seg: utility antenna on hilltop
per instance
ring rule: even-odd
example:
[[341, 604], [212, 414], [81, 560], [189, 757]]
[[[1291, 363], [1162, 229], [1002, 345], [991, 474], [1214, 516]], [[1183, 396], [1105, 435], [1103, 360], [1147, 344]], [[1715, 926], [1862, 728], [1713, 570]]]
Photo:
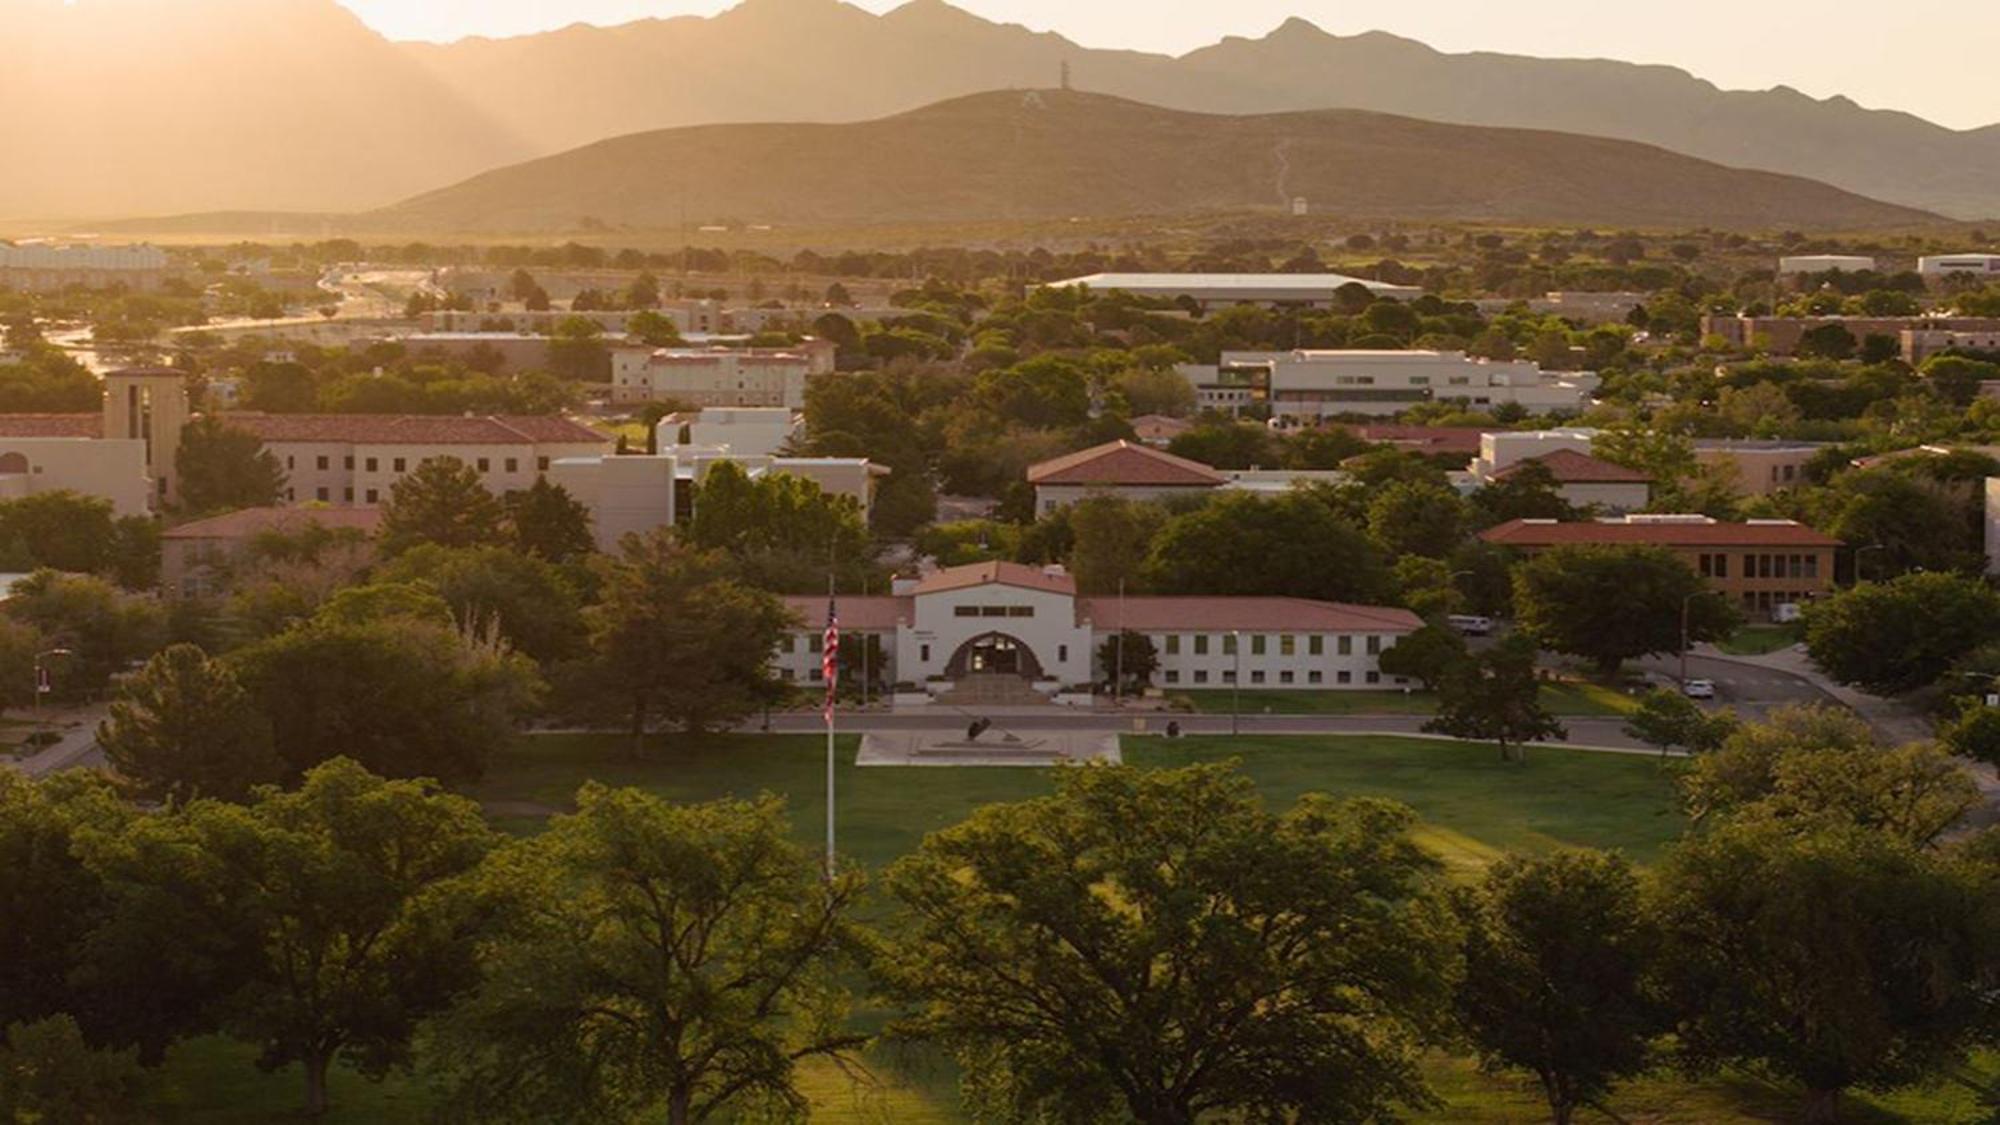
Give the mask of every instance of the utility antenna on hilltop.
[[1066, 92], [1072, 90], [1071, 71], [1071, 64], [1066, 60], [1060, 64], [1060, 89]]

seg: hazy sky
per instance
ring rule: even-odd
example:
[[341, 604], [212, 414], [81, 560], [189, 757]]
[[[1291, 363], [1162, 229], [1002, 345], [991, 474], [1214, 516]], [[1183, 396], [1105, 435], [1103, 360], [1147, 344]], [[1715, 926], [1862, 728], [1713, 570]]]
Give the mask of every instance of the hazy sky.
[[[2000, 37], [2000, 3], [1995, 0], [1904, 0], [1891, 4], [1846, 0], [1686, 0], [1669, 5], [1628, 3], [1618, 0], [1432, 0], [1418, 5], [1343, 0], [957, 0], [959, 6], [996, 20], [1056, 31], [1085, 45], [1180, 53], [1229, 34], [1259, 36], [1294, 14], [1341, 35], [1380, 28], [1450, 51], [1488, 50], [1545, 56], [1605, 57], [1676, 65], [1727, 88], [1761, 89], [1784, 83], [1818, 97], [1844, 93], [1867, 107], [1906, 109], [1955, 128], [2000, 123], [2000, 88], [1993, 85], [1993, 45]], [[578, 22], [613, 23], [651, 16], [715, 13], [734, 0], [340, 0], [393, 38], [447, 40], [469, 35], [511, 35]], [[883, 12], [902, 0], [856, 0], [861, 7]]]

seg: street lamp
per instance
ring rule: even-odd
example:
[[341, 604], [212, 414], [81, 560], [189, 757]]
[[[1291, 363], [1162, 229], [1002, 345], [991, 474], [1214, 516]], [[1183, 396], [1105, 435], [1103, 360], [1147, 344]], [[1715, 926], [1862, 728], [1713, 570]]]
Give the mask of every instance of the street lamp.
[[73, 651], [66, 648], [58, 647], [36, 653], [33, 658], [33, 711], [38, 719], [41, 712], [41, 696], [49, 691], [45, 681], [44, 657], [68, 657], [73, 655]]
[[1240, 734], [1240, 698], [1242, 655], [1241, 630], [1232, 630], [1230, 634], [1234, 667], [1232, 673], [1232, 692], [1231, 733], [1232, 739]]
[[1692, 601], [1707, 591], [1697, 591], [1682, 598], [1680, 619], [1681, 633], [1680, 658], [1680, 673], [1679, 678], [1684, 689], [1688, 679], [1688, 670], [1687, 666], [1690, 644], [1690, 611]]

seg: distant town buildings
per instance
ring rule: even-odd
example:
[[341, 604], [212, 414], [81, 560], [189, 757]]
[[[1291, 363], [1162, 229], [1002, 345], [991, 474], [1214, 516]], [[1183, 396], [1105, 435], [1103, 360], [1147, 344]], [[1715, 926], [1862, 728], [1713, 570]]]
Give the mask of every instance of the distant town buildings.
[[1650, 501], [1652, 480], [1647, 474], [1602, 460], [1591, 453], [1596, 431], [1589, 429], [1562, 429], [1539, 431], [1501, 431], [1482, 434], [1479, 455], [1467, 468], [1476, 484], [1485, 486], [1507, 480], [1528, 463], [1540, 463], [1555, 478], [1558, 495], [1574, 507], [1619, 513], [1643, 509]]
[[1284, 492], [1302, 483], [1345, 481], [1349, 475], [1340, 471], [1273, 469], [1222, 470], [1142, 444], [1120, 440], [1068, 454], [1030, 467], [1025, 478], [1034, 489], [1036, 513], [1046, 515], [1091, 497], [1102, 496], [1137, 502], [1161, 501], [1222, 491]]
[[1588, 405], [1600, 381], [1593, 372], [1546, 372], [1533, 362], [1484, 360], [1449, 351], [1300, 350], [1280, 353], [1224, 353], [1215, 368], [1182, 366], [1181, 371], [1193, 380], [1198, 399], [1224, 409], [1216, 395], [1225, 390], [1242, 394], [1241, 402], [1268, 401], [1273, 419], [1281, 425], [1310, 425], [1324, 419], [1349, 415], [1390, 418], [1416, 405], [1434, 401], [1455, 403], [1476, 411], [1512, 403], [1533, 414], [1580, 411]]
[[1833, 590], [1838, 540], [1791, 520], [1756, 520], [1730, 524], [1700, 515], [1631, 515], [1595, 521], [1513, 520], [1481, 533], [1486, 542], [1532, 554], [1567, 545], [1646, 545], [1671, 551], [1749, 614], [1768, 615], [1777, 605], [1802, 604]]
[[1186, 301], [1203, 311], [1244, 305], [1328, 309], [1337, 305], [1336, 292], [1349, 285], [1359, 286], [1372, 296], [1410, 301], [1423, 295], [1422, 287], [1399, 285], [1338, 274], [1102, 273], [1047, 283], [1044, 288], [1087, 287], [1095, 293], [1123, 292], [1132, 296], [1171, 301]]
[[1809, 332], [1835, 325], [1846, 331], [1858, 347], [1872, 337], [1882, 337], [1895, 342], [1898, 352], [1906, 362], [1921, 362], [1913, 357], [1921, 341], [1931, 341], [1934, 333], [1967, 333], [1983, 335], [2000, 333], [2000, 317], [1922, 316], [1872, 317], [1822, 316], [1805, 317], [1747, 316], [1703, 316], [1701, 323], [1702, 335], [1719, 337], [1730, 347], [1747, 350], [1756, 349], [1781, 358], [1796, 355]]
[[835, 371], [837, 347], [831, 342], [809, 338], [797, 345], [778, 348], [619, 348], [612, 351], [612, 401], [625, 405], [657, 401], [677, 401], [700, 407], [772, 407], [803, 410], [809, 380]]
[[95, 245], [17, 244], [0, 243], [0, 288], [34, 292], [56, 291], [74, 286], [96, 289], [120, 286], [139, 291], [155, 289], [167, 278], [169, 259], [164, 250], [148, 245], [104, 246]]
[[[1112, 676], [1100, 657], [1107, 641], [1125, 631], [1147, 637], [1159, 662], [1155, 680], [1170, 688], [1225, 689], [1233, 685], [1274, 690], [1353, 690], [1406, 685], [1407, 681], [1381, 673], [1379, 656], [1423, 624], [1408, 610], [1283, 598], [1241, 597], [1091, 597], [1079, 595], [1075, 580], [1060, 567], [1041, 569], [1008, 562], [989, 562], [942, 570], [920, 578], [899, 579], [891, 596], [840, 598], [841, 625], [846, 636], [878, 637], [888, 664], [883, 677], [916, 690], [980, 677], [1017, 679], [1050, 695]], [[820, 623], [825, 617], [825, 598], [786, 599], [806, 625], [793, 633], [774, 658], [775, 669], [787, 681], [821, 683]]]
[[253, 433], [278, 460], [287, 477], [286, 501], [372, 507], [386, 502], [395, 483], [426, 461], [449, 456], [469, 465], [495, 495], [526, 489], [557, 460], [610, 453], [614, 442], [603, 433], [567, 418], [544, 416], [365, 415], [361, 414], [264, 414], [244, 412], [221, 415], [230, 426]]

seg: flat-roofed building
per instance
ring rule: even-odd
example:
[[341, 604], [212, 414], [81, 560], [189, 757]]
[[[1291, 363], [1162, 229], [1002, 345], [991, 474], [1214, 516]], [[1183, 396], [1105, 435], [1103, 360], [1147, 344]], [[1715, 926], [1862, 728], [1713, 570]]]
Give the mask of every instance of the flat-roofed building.
[[1972, 330], [1905, 329], [1900, 335], [1900, 348], [1903, 359], [1913, 366], [1919, 365], [1935, 355], [1950, 352], [2000, 353], [2000, 326], [1991, 329]]
[[548, 477], [591, 512], [594, 536], [600, 550], [613, 551], [625, 536], [677, 525], [689, 518], [699, 501], [698, 486], [711, 470], [724, 463], [736, 464], [754, 479], [778, 473], [809, 480], [829, 495], [853, 500], [862, 518], [868, 520], [879, 484], [891, 471], [864, 458], [749, 456], [724, 448], [682, 446], [643, 456], [584, 455], [555, 460]]
[[1580, 411], [1588, 405], [1600, 381], [1594, 373], [1551, 373], [1528, 361], [1496, 361], [1470, 357], [1461, 352], [1338, 350], [1302, 350], [1280, 354], [1263, 365], [1273, 420], [1296, 425], [1341, 416], [1391, 417], [1426, 402], [1450, 402], [1476, 411], [1512, 403], [1534, 414]]
[[1836, 271], [1849, 273], [1872, 272], [1878, 268], [1875, 257], [1862, 255], [1824, 254], [1784, 255], [1779, 260], [1777, 272], [1781, 276], [1820, 274]]
[[2000, 254], [1988, 253], [1959, 253], [1951, 254], [1922, 256], [1918, 261], [1917, 273], [1928, 278], [1942, 278], [1960, 274], [1966, 274], [1981, 278], [2000, 277]]
[[1717, 336], [1732, 347], [1759, 350], [1779, 357], [1795, 355], [1806, 334], [1834, 325], [1844, 329], [1858, 347], [1872, 336], [1885, 337], [1903, 347], [1906, 332], [1989, 333], [2000, 332], [2000, 317], [1925, 316], [1859, 317], [1834, 316], [1790, 317], [1703, 316], [1700, 329], [1705, 336]]
[[12, 244], [0, 242], [0, 289], [47, 293], [75, 286], [98, 289], [120, 285], [139, 291], [155, 289], [167, 278], [169, 261], [165, 252], [151, 245], [62, 245], [43, 243]]
[[[1150, 641], [1159, 663], [1154, 683], [1170, 689], [1226, 689], [1236, 684], [1271, 690], [1353, 690], [1407, 686], [1407, 681], [1381, 672], [1379, 657], [1423, 624], [1408, 610], [1287, 598], [1247, 597], [1080, 597], [1074, 579], [1059, 567], [1041, 569], [1008, 562], [988, 562], [941, 570], [918, 579], [898, 581], [895, 595], [838, 600], [843, 633], [879, 636], [889, 666], [879, 671], [885, 681], [934, 686], [975, 678], [1017, 678], [1051, 694], [1061, 688], [1101, 682], [1114, 674], [1101, 657], [1107, 641], [1124, 632], [1138, 633]], [[821, 640], [826, 611], [825, 597], [787, 598], [798, 624], [772, 660], [781, 678], [796, 682], [821, 683]]]
[[1635, 515], [1595, 521], [1512, 520], [1480, 534], [1485, 541], [1531, 555], [1567, 545], [1636, 545], [1657, 547], [1670, 551], [1748, 613], [1766, 616], [1776, 605], [1805, 603], [1830, 592], [1834, 587], [1836, 555], [1842, 542], [1793, 520], [1757, 520], [1732, 524], [1699, 515]]
[[1047, 283], [1044, 288], [1087, 288], [1097, 293], [1123, 292], [1132, 296], [1172, 301], [1189, 301], [1203, 310], [1246, 305], [1269, 307], [1333, 308], [1340, 300], [1335, 294], [1347, 286], [1359, 286], [1372, 296], [1408, 301], [1424, 295], [1421, 287], [1394, 284], [1339, 274], [1140, 273], [1101, 273]]
[[1732, 439], [1695, 439], [1694, 448], [1698, 463], [1717, 466], [1725, 471], [1728, 479], [1738, 491], [1747, 496], [1765, 496], [1804, 484], [1807, 465], [1827, 446], [1822, 443], [1779, 440]]
[[665, 453], [681, 446], [725, 449], [739, 456], [776, 456], [803, 431], [803, 417], [788, 408], [754, 407], [710, 407], [691, 414], [676, 414], [663, 417], [656, 427], [656, 448]]
[[700, 407], [768, 407], [803, 410], [809, 380], [835, 371], [836, 347], [829, 341], [807, 340], [796, 346], [777, 348], [711, 348], [615, 349], [612, 355], [612, 398], [615, 403], [634, 404], [656, 401], [677, 401]]
[[143, 516], [150, 512], [153, 486], [148, 473], [146, 443], [138, 439], [104, 439], [102, 414], [32, 414], [0, 415], [0, 500], [15, 500], [42, 493], [68, 492], [109, 501], [116, 516]]

